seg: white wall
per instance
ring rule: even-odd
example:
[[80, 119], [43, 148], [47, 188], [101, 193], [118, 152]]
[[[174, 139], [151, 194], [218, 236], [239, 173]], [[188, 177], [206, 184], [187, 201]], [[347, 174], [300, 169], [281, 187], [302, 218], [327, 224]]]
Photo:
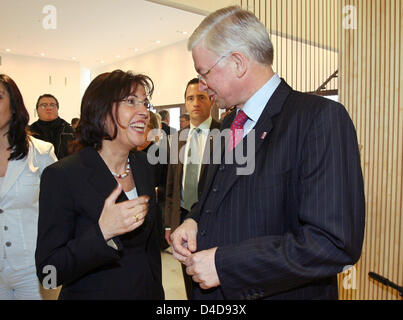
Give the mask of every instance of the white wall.
[[187, 82], [198, 75], [194, 69], [191, 53], [187, 49], [187, 40], [169, 46], [122, 61], [121, 61], [92, 70], [92, 79], [101, 73], [108, 72], [118, 69], [125, 71], [131, 70], [136, 73], [143, 73], [147, 75], [153, 80], [155, 87], [152, 103], [156, 106], [184, 103], [184, 93]]
[[1, 54], [2, 59], [0, 67], [0, 72], [8, 75], [16, 82], [21, 92], [30, 115], [30, 124], [38, 119], [34, 111], [37, 99], [41, 94], [48, 93], [52, 94], [58, 99], [60, 107], [59, 110], [59, 116], [69, 122], [74, 117], [78, 117], [79, 115], [81, 96], [80, 88], [81, 84], [81, 78], [86, 79], [86, 77], [81, 77], [81, 73], [85, 76], [85, 70], [81, 70], [79, 63], [59, 60], [24, 56], [9, 54]]
[[[136, 73], [144, 73], [151, 77], [155, 85], [155, 89], [152, 102], [155, 106], [184, 103], [184, 90], [188, 81], [197, 76], [193, 66], [192, 54], [186, 50], [186, 40], [172, 45], [125, 60], [91, 70], [81, 67], [79, 62], [58, 60], [32, 57], [9, 54], [1, 54], [0, 72], [9, 75], [17, 84], [23, 96], [25, 104], [30, 114], [30, 124], [38, 119], [35, 113], [35, 106], [38, 96], [44, 93], [49, 93], [56, 96], [60, 103], [59, 115], [69, 122], [74, 116], [79, 118], [81, 99], [91, 80], [101, 73], [121, 69], [125, 71], [131, 70]], [[51, 83], [48, 82], [51, 75]]]
[[[21, 56], [9, 54], [2, 54], [2, 63], [0, 67], [0, 73], [6, 73], [14, 79], [22, 92], [25, 103], [30, 113], [31, 123], [38, 118], [34, 115], [35, 104], [39, 95], [45, 93], [52, 93], [58, 98], [60, 105], [59, 115], [67, 121], [74, 117], [79, 117], [81, 100], [84, 93], [91, 80], [101, 73], [121, 69], [125, 71], [131, 70], [136, 73], [143, 73], [151, 77], [155, 85], [155, 89], [152, 103], [156, 106], [176, 104], [182, 104], [184, 100], [184, 90], [188, 81], [197, 76], [194, 68], [191, 54], [187, 49], [187, 39], [169, 46], [108, 65], [104, 65], [91, 70], [81, 67], [78, 62]], [[309, 50], [318, 50], [318, 55], [312, 55], [308, 60], [303, 58], [307, 50], [300, 44], [294, 44], [295, 41], [285, 39], [279, 40], [273, 35], [273, 43], [275, 47], [275, 55], [274, 66], [276, 71], [295, 89], [305, 91], [314, 91], [334, 70], [333, 61], [337, 61], [337, 53], [327, 50], [314, 48]], [[316, 78], [310, 76], [295, 77], [296, 71], [305, 66], [306, 63], [310, 66], [318, 65], [327, 67], [321, 68], [320, 76]], [[288, 50], [281, 50], [280, 41], [286, 41]], [[49, 85], [49, 76], [53, 78]]]

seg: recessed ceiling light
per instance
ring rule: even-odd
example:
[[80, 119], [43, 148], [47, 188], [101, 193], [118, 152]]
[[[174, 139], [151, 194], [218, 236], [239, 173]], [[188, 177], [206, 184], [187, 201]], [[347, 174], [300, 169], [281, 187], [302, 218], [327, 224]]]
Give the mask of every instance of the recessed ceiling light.
[[135, 52], [139, 51], [139, 49], [137, 48], [135, 48]]
[[7, 52], [11, 52], [11, 49], [8, 48], [4, 50]]
[[120, 58], [121, 57], [119, 53], [117, 56], [116, 54], [116, 58]]
[[76, 57], [74, 56], [73, 55], [72, 60], [76, 60]]
[[156, 40], [155, 42], [156, 44], [160, 44], [162, 42], [160, 40]]
[[40, 53], [40, 54], [43, 58], [45, 55], [45, 53]]
[[104, 61], [102, 60], [99, 62], [102, 64], [104, 64]]

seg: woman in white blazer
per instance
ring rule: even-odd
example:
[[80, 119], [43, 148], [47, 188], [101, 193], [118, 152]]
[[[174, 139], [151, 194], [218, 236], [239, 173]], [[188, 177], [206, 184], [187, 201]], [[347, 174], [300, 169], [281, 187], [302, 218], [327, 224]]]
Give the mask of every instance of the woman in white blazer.
[[26, 109], [20, 92], [14, 81], [6, 75], [0, 74], [0, 81], [0, 300], [20, 299], [25, 300], [41, 299], [40, 286], [36, 273], [34, 256], [36, 247], [38, 216], [38, 204], [40, 177], [43, 170], [49, 165], [57, 161], [52, 144], [34, 138], [28, 135], [26, 131], [29, 119], [29, 115]]

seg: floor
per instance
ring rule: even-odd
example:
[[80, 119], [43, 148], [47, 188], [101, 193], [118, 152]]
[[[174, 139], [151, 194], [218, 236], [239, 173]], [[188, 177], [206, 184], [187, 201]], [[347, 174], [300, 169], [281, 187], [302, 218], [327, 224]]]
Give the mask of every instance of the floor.
[[[170, 252], [171, 248], [161, 253], [162, 261], [162, 280], [165, 293], [165, 300], [187, 300], [182, 272], [180, 264], [177, 260], [175, 260]], [[53, 300], [57, 299], [60, 288], [54, 290], [43, 290], [42, 293], [44, 299], [49, 300]]]
[[169, 252], [169, 248], [167, 253], [167, 251], [162, 252], [162, 279], [165, 295], [166, 300], [187, 300], [184, 283], [181, 266], [179, 262], [173, 258], [172, 254]]

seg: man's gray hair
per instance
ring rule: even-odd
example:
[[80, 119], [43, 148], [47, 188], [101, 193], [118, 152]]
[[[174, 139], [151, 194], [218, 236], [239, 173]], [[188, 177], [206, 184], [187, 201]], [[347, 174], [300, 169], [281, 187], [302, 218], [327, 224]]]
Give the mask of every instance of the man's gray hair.
[[228, 54], [235, 51], [241, 52], [250, 58], [262, 64], [272, 65], [273, 61], [273, 47], [267, 29], [252, 12], [244, 10], [238, 6], [230, 6], [216, 11], [207, 16], [195, 30], [189, 39], [188, 44], [188, 50], [190, 51], [198, 44], [202, 41], [203, 46], [221, 56]]

